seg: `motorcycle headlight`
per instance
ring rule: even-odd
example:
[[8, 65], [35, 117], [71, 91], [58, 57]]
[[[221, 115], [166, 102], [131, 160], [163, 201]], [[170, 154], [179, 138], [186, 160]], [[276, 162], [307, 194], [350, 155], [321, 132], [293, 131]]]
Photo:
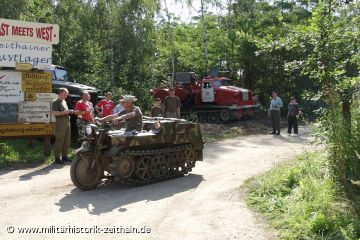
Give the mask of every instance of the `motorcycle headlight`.
[[154, 127], [155, 129], [159, 129], [161, 125], [159, 121], [157, 121], [156, 123], [155, 121]]
[[92, 131], [92, 129], [90, 125], [87, 125], [85, 129], [85, 131], [87, 135], [91, 135]]

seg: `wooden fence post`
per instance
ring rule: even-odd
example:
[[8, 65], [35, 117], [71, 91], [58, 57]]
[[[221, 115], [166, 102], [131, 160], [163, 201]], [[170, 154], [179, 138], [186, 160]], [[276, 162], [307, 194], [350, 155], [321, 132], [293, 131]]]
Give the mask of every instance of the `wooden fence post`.
[[43, 138], [44, 144], [44, 156], [50, 156], [51, 152], [50, 136], [45, 137]]

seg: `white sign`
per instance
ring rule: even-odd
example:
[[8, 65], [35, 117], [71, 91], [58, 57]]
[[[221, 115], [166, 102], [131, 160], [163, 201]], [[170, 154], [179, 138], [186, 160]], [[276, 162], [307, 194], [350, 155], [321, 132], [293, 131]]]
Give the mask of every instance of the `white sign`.
[[24, 94], [21, 89], [21, 76], [22, 76], [21, 72], [7, 71], [0, 71], [0, 102], [11, 102], [15, 103], [24, 100]]
[[59, 40], [59, 26], [56, 24], [51, 24], [31, 22], [3, 19], [0, 18], [0, 40], [9, 41], [29, 42], [33, 43], [54, 44], [58, 44]]
[[58, 94], [52, 93], [36, 93], [36, 101], [47, 101], [51, 102], [58, 98]]
[[[52, 102], [58, 98], [58, 94], [52, 93], [36, 93], [36, 101], [40, 101], [45, 102], [45, 101], [50, 103], [51, 106], [52, 104]], [[55, 115], [54, 117], [52, 113], [51, 116], [50, 121], [52, 122], [56, 122], [56, 120]]]
[[23, 102], [19, 104], [19, 122], [22, 123], [49, 123], [51, 119], [51, 112], [50, 107], [51, 103], [49, 102]]
[[29, 63], [35, 68], [43, 68], [52, 64], [52, 45], [44, 44], [28, 43], [18, 42], [0, 41], [0, 67], [16, 67], [16, 63]]

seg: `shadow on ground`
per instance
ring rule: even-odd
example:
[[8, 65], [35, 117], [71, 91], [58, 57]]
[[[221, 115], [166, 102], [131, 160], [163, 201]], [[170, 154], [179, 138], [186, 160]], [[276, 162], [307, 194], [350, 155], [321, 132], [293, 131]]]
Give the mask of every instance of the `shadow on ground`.
[[61, 165], [54, 163], [53, 164], [47, 165], [41, 168], [37, 169], [36, 170], [23, 175], [19, 176], [19, 180], [23, 181], [30, 180], [35, 176], [41, 175], [45, 175], [50, 173], [53, 170], [62, 168], [62, 167], [66, 165]]
[[189, 174], [188, 176], [140, 187], [135, 187], [114, 182], [108, 181], [105, 182], [96, 189], [91, 191], [82, 191], [76, 188], [75, 188], [61, 199], [55, 205], [59, 206], [59, 212], [66, 212], [77, 209], [86, 209], [90, 214], [99, 215], [118, 209], [119, 212], [127, 212], [126, 205], [137, 202], [146, 201], [146, 202], [155, 201], [173, 196], [175, 194], [194, 189], [203, 181], [203, 177], [201, 175], [193, 174]]

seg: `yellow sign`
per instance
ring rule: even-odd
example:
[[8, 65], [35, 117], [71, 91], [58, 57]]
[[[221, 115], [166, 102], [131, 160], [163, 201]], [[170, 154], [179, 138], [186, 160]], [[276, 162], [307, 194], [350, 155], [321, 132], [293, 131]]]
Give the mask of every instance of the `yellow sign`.
[[30, 92], [37, 93], [37, 92], [42, 93], [52, 92], [52, 77], [51, 73], [47, 72], [23, 72], [22, 77], [22, 91], [26, 92]]
[[53, 125], [51, 124], [11, 124], [13, 125], [7, 124], [3, 124], [5, 125], [0, 125], [0, 137], [8, 137], [29, 136], [45, 136], [52, 135], [53, 133]]
[[25, 92], [25, 101], [35, 101], [36, 99], [36, 93], [30, 92]]
[[15, 70], [20, 71], [28, 71], [32, 70], [33, 67], [31, 63], [24, 63], [16, 62], [16, 65]]

